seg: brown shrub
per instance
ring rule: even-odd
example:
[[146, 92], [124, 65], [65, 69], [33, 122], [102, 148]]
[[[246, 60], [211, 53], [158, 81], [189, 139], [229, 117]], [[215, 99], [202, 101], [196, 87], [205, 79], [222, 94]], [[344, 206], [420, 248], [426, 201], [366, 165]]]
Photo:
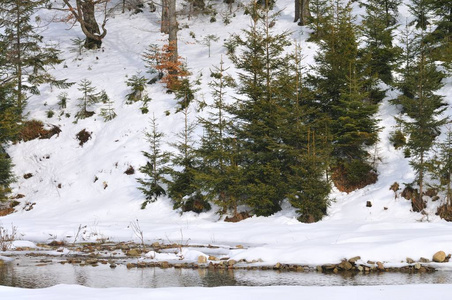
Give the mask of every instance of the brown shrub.
[[231, 217], [226, 217], [224, 221], [227, 222], [237, 222], [241, 221], [250, 217], [249, 213], [247, 212], [241, 212]]
[[54, 135], [58, 135], [61, 131], [60, 127], [53, 125], [49, 125], [50, 129], [44, 129], [44, 123], [38, 120], [29, 120], [24, 123], [19, 134], [19, 140], [28, 141], [33, 140], [38, 138], [41, 139], [49, 139]]
[[123, 172], [127, 175], [131, 175], [135, 174], [135, 170], [134, 170], [133, 166], [129, 166], [125, 172]]
[[438, 207], [436, 214], [437, 215], [438, 215], [443, 219], [449, 222], [452, 221], [452, 206], [445, 204], [443, 205]]
[[351, 181], [347, 172], [342, 166], [338, 166], [340, 167], [335, 168], [332, 175], [332, 180], [336, 187], [339, 191], [349, 193], [355, 190], [360, 189], [368, 185], [373, 184], [378, 181], [378, 175], [372, 170], [368, 171], [365, 175], [360, 177], [359, 181], [355, 180]]
[[91, 132], [86, 131], [86, 129], [84, 129], [82, 130], [76, 134], [76, 137], [79, 142], [79, 145], [82, 146], [90, 139], [91, 139]]

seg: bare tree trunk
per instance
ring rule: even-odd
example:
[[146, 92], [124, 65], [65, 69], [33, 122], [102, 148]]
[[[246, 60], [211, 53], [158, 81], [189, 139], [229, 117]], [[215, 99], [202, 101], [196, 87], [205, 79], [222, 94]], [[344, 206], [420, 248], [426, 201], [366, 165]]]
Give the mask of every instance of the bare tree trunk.
[[[102, 43], [101, 39], [97, 38], [100, 34], [100, 30], [97, 22], [95, 16], [95, 9], [94, 4], [92, 0], [88, 0], [81, 3], [81, 8], [86, 29], [91, 35], [86, 37], [85, 44], [84, 43], [85, 48], [90, 49], [95, 49], [100, 48]], [[91, 37], [93, 34], [96, 38]]]
[[298, 21], [298, 25], [303, 26], [308, 24], [309, 23], [309, 19], [311, 16], [309, 8], [309, 4], [310, 0], [295, 0], [295, 15], [294, 22]]
[[96, 4], [105, 3], [105, 14], [108, 1], [104, 0], [76, 0], [76, 4], [74, 8], [69, 0], [62, 0], [68, 6], [69, 10], [74, 16], [80, 25], [82, 30], [86, 37], [84, 47], [88, 49], [95, 49], [100, 47], [102, 43], [102, 39], [106, 36], [107, 32], [105, 27], [107, 18], [105, 17], [103, 22], [101, 26], [103, 32], [101, 32], [98, 24], [95, 17], [95, 8]]
[[162, 8], [161, 27], [161, 33], [164, 33], [169, 34], [170, 20], [169, 21], [170, 16], [169, 11], [169, 2], [173, 0], [162, 0]]
[[172, 53], [171, 57], [171, 61], [175, 63], [178, 61], [178, 44], [177, 37], [178, 27], [176, 13], [176, 0], [167, 0], [168, 2], [169, 24], [169, 33], [168, 31], [169, 37], [169, 45]]

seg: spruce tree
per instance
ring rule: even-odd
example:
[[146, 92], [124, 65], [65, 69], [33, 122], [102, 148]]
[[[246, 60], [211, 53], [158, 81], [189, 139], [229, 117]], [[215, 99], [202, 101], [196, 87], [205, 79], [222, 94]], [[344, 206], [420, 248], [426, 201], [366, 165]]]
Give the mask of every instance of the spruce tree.
[[282, 90], [281, 81], [276, 80], [284, 71], [288, 61], [283, 55], [286, 48], [290, 43], [288, 39], [289, 32], [273, 32], [270, 25], [275, 20], [275, 16], [270, 16], [268, 9], [261, 9], [254, 1], [248, 8], [253, 24], [241, 34], [233, 35], [227, 44], [230, 50], [229, 57], [239, 71], [238, 76], [239, 80], [237, 91], [241, 96], [234, 105], [227, 111], [232, 114], [234, 119], [233, 134], [237, 139], [240, 156], [241, 170], [243, 174], [243, 179], [240, 184], [247, 204], [258, 215], [269, 215], [279, 210], [287, 188], [287, 182], [281, 175], [280, 145], [281, 141], [279, 126], [282, 122], [278, 95]]
[[59, 88], [66, 88], [71, 85], [64, 80], [58, 80], [53, 76], [47, 72], [46, 67], [56, 65], [62, 61], [58, 58], [59, 51], [55, 48], [44, 45], [43, 41], [43, 37], [36, 33], [31, 21], [31, 17], [40, 6], [45, 4], [46, 0], [15, 1], [17, 0], [3, 0], [0, 9], [0, 24], [3, 29], [0, 35], [4, 47], [5, 63], [0, 66], [3, 74], [8, 74], [14, 84], [14, 93], [15, 103], [19, 113], [23, 112], [29, 94], [39, 94], [38, 86], [44, 83], [48, 83]]
[[[328, 125], [332, 148], [334, 178], [337, 187], [346, 192], [369, 184], [375, 175], [367, 162], [368, 154], [366, 148], [376, 143], [378, 130], [374, 116], [377, 109], [376, 100], [372, 99], [369, 92], [373, 88], [372, 77], [367, 77], [363, 62], [359, 60], [357, 36], [357, 29], [354, 24], [351, 12], [350, 2], [345, 4], [340, 0], [336, 0], [330, 7], [330, 13], [333, 17], [333, 21], [327, 24], [328, 28], [327, 33], [319, 43], [320, 50], [315, 57], [317, 64], [315, 68], [317, 76], [309, 76], [308, 80], [314, 90], [315, 98], [319, 100], [320, 107], [323, 112], [330, 120]], [[356, 182], [355, 178], [361, 181]]]
[[431, 165], [429, 167], [429, 174], [438, 182], [433, 185], [441, 191], [445, 193], [445, 203], [447, 207], [452, 208], [452, 132], [450, 128], [449, 128], [446, 134], [446, 137], [444, 141], [437, 143], [435, 151], [435, 155], [431, 161]]
[[174, 202], [174, 209], [181, 208], [183, 212], [189, 211], [193, 211], [198, 213], [210, 210], [210, 203], [205, 198], [201, 191], [198, 179], [199, 169], [199, 159], [197, 155], [193, 134], [196, 124], [189, 121], [189, 108], [187, 105], [182, 111], [184, 119], [184, 127], [177, 135], [177, 141], [171, 144], [176, 150], [176, 154], [172, 155], [171, 162], [172, 166], [169, 172], [171, 179], [167, 182], [168, 186], [168, 195]]
[[94, 111], [89, 111], [88, 108], [92, 105], [97, 103], [102, 100], [100, 98], [100, 93], [96, 92], [96, 87], [93, 86], [91, 81], [87, 80], [88, 79], [84, 79], [80, 82], [78, 90], [82, 93], [82, 97], [78, 98], [79, 102], [78, 106], [80, 109], [76, 115], [76, 119], [84, 119], [90, 117], [94, 114]]
[[165, 180], [164, 176], [169, 172], [167, 163], [168, 164], [170, 157], [170, 152], [162, 151], [161, 146], [161, 142], [164, 134], [158, 130], [157, 119], [153, 116], [151, 120], [151, 126], [150, 131], [145, 133], [149, 146], [149, 151], [142, 151], [143, 155], [148, 159], [145, 165], [140, 167], [139, 170], [146, 177], [137, 179], [141, 186], [139, 188], [145, 196], [145, 200], [140, 207], [144, 210], [148, 204], [156, 201], [161, 196], [166, 195], [166, 192], [163, 186]]
[[322, 113], [314, 103], [310, 92], [304, 84], [305, 79], [300, 46], [296, 45], [295, 49], [290, 56], [287, 72], [279, 79], [287, 84], [282, 94], [281, 103], [284, 123], [279, 126], [281, 132], [280, 135], [283, 140], [281, 144], [282, 173], [287, 183], [286, 195], [292, 206], [296, 208], [299, 215], [298, 220], [305, 222], [314, 222], [319, 220], [325, 215], [329, 200], [330, 185], [326, 175], [330, 147], [325, 145], [326, 132], [324, 126], [324, 119]]
[[332, 16], [330, 13], [330, 7], [329, 0], [310, 0], [310, 7], [311, 15], [308, 26], [313, 31], [309, 37], [309, 41], [313, 41], [317, 42], [321, 40], [327, 32], [328, 23], [332, 20]]
[[426, 38], [427, 42], [432, 45], [432, 50], [434, 58], [447, 63], [449, 67], [451, 67], [452, 61], [452, 3], [448, 0], [426, 0], [428, 8], [432, 14], [435, 18], [432, 22], [435, 25], [433, 30], [427, 34]]
[[401, 125], [404, 133], [409, 137], [405, 147], [410, 155], [410, 163], [416, 173], [416, 180], [419, 187], [419, 196], [413, 199], [413, 210], [420, 211], [425, 207], [422, 198], [424, 191], [426, 173], [429, 165], [429, 153], [432, 149], [434, 142], [441, 132], [441, 126], [445, 124], [447, 119], [441, 115], [445, 110], [445, 104], [442, 96], [436, 94], [435, 92], [443, 86], [444, 74], [438, 70], [434, 60], [430, 57], [431, 52], [428, 44], [425, 43], [425, 32], [422, 30], [414, 36], [414, 41], [406, 39], [405, 52], [409, 51], [410, 53], [405, 54], [406, 60], [404, 67], [401, 71], [402, 75], [402, 79], [398, 82], [398, 86], [402, 94], [397, 98], [392, 100], [393, 103], [400, 106], [402, 111], [408, 118], [402, 116], [396, 118], [397, 122]]
[[227, 74], [228, 68], [225, 68], [222, 59], [219, 66], [215, 67], [211, 71], [212, 80], [209, 84], [212, 90], [213, 103], [207, 107], [209, 110], [207, 118], [199, 118], [199, 123], [203, 126], [204, 132], [201, 141], [201, 145], [197, 151], [202, 160], [199, 175], [199, 180], [206, 194], [206, 199], [212, 201], [220, 207], [220, 214], [231, 212], [235, 218], [238, 216], [238, 206], [243, 202], [237, 189], [241, 180], [240, 169], [238, 165], [238, 152], [236, 139], [231, 134], [231, 122], [230, 118], [227, 114], [227, 89], [236, 85], [233, 78]]
[[392, 83], [392, 72], [402, 49], [393, 46], [393, 32], [396, 27], [394, 19], [397, 14], [397, 8], [400, 1], [393, 1], [369, 0], [365, 5], [366, 9], [366, 13], [363, 17], [363, 22], [362, 31], [365, 38], [365, 46], [361, 51], [361, 56], [367, 59], [366, 67], [368, 68], [369, 75], [377, 77], [387, 84]]

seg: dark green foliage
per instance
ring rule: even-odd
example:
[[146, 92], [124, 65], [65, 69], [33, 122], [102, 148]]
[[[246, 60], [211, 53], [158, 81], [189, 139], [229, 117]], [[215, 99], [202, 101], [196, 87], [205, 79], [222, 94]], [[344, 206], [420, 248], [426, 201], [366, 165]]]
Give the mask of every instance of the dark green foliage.
[[308, 24], [309, 28], [314, 31], [310, 34], [309, 41], [313, 41], [317, 42], [323, 39], [327, 33], [328, 29], [328, 25], [331, 21], [333, 17], [331, 14], [330, 5], [328, 0], [311, 0], [309, 4], [310, 8], [311, 16]]
[[428, 0], [411, 0], [411, 2], [408, 6], [410, 12], [414, 18], [414, 20], [408, 25], [415, 25], [416, 29], [421, 29], [424, 31], [426, 30], [428, 25], [430, 25], [429, 17], [428, 12], [429, 14]]
[[415, 171], [417, 176], [417, 181], [419, 185], [419, 193], [420, 197], [413, 202], [413, 209], [419, 211], [423, 209], [422, 197], [424, 190], [424, 184], [426, 171], [429, 163], [427, 158], [435, 140], [441, 134], [441, 127], [448, 120], [440, 115], [445, 109], [445, 104], [442, 96], [434, 93], [443, 86], [442, 80], [445, 75], [438, 70], [431, 56], [430, 46], [424, 43], [424, 32], [420, 31], [413, 40], [406, 39], [405, 51], [410, 51], [410, 53], [405, 55], [406, 61], [402, 71], [403, 77], [398, 86], [402, 94], [391, 102], [400, 106], [403, 113], [410, 118], [398, 117], [396, 119], [401, 126], [408, 139], [405, 148], [409, 150], [410, 156], [410, 163]]
[[113, 107], [113, 102], [106, 93], [105, 90], [102, 90], [99, 96], [99, 100], [107, 106], [101, 109], [100, 115], [104, 118], [104, 121], [109, 121], [114, 119], [117, 115]]
[[442, 142], [437, 144], [436, 151], [434, 158], [430, 161], [429, 170], [429, 174], [438, 181], [434, 186], [445, 193], [445, 204], [450, 207], [452, 207], [452, 132], [449, 127], [449, 129], [446, 135], [446, 139]]
[[92, 82], [86, 79], [84, 79], [80, 82], [78, 90], [82, 92], [82, 97], [77, 99], [81, 102], [77, 105], [80, 109], [76, 115], [76, 119], [84, 119], [90, 117], [94, 114], [94, 111], [88, 111], [88, 107], [101, 101], [101, 93], [96, 92], [96, 88], [92, 84]]
[[12, 165], [13, 167], [11, 160], [4, 151], [3, 147], [0, 147], [0, 202], [7, 200], [7, 195], [11, 192], [10, 185], [10, 184], [14, 182], [14, 177], [12, 171]]
[[38, 86], [44, 83], [47, 83], [58, 88], [66, 88], [72, 85], [64, 80], [58, 80], [46, 71], [46, 67], [55, 65], [61, 62], [58, 58], [59, 51], [55, 48], [44, 45], [42, 36], [36, 33], [31, 21], [31, 16], [39, 6], [44, 4], [46, 0], [17, 1], [15, 0], [5, 0], [0, 7], [0, 24], [3, 29], [0, 38], [2, 45], [2, 52], [4, 62], [0, 66], [2, 76], [7, 76], [9, 81], [13, 83], [14, 99], [20, 115], [25, 107], [27, 98], [29, 94], [39, 94]]
[[433, 31], [429, 32], [426, 37], [426, 42], [431, 44], [433, 57], [438, 60], [445, 62], [451, 67], [452, 61], [452, 5], [450, 0], [426, 0], [426, 4], [428, 7], [430, 12], [434, 17], [433, 24], [435, 25]]
[[397, 130], [395, 130], [391, 135], [389, 139], [395, 149], [398, 149], [404, 147], [406, 144], [406, 138], [402, 131], [399, 129]]
[[397, 13], [397, 8], [401, 1], [393, 1], [369, 0], [365, 5], [366, 9], [366, 13], [363, 17], [363, 23], [362, 30], [363, 34], [366, 38], [365, 43], [366, 46], [361, 50], [361, 56], [367, 58], [366, 66], [370, 76], [374, 76], [389, 84], [392, 82], [392, 71], [398, 58], [401, 53], [401, 49], [392, 45], [395, 20]]
[[239, 70], [239, 84], [237, 90], [243, 97], [227, 110], [234, 116], [233, 134], [237, 139], [242, 178], [240, 185], [243, 196], [246, 200], [246, 204], [250, 206], [257, 215], [269, 215], [279, 210], [281, 202], [285, 197], [287, 190], [286, 180], [281, 175], [281, 168], [280, 148], [281, 139], [279, 125], [283, 122], [279, 95], [283, 90], [283, 81], [278, 80], [279, 76], [286, 70], [287, 60], [283, 55], [283, 51], [290, 44], [288, 40], [289, 32], [275, 33], [270, 29], [269, 24], [274, 20], [274, 16], [269, 16], [268, 11], [259, 9], [254, 2], [248, 8], [253, 22], [249, 29], [243, 31], [242, 35], [233, 35], [229, 41], [230, 50], [239, 49], [230, 53], [229, 57]]
[[127, 103], [127, 104], [131, 104], [138, 101], [142, 101], [146, 102], [146, 103], [150, 101], [150, 99], [145, 91], [147, 80], [144, 76], [140, 76], [138, 73], [138, 75], [134, 75], [126, 81], [126, 85], [131, 88], [131, 92], [130, 93], [126, 95]]
[[201, 141], [201, 145], [197, 151], [199, 156], [202, 160], [199, 175], [199, 181], [206, 195], [206, 199], [215, 203], [221, 208], [220, 215], [232, 211], [234, 216], [238, 215], [237, 207], [244, 201], [240, 197], [240, 193], [237, 188], [241, 179], [240, 169], [238, 165], [238, 155], [237, 142], [230, 133], [231, 121], [226, 114], [227, 106], [225, 97], [227, 88], [235, 86], [233, 79], [227, 73], [222, 59], [219, 67], [215, 67], [211, 72], [212, 81], [209, 84], [212, 90], [212, 94], [214, 101], [212, 105], [208, 106], [209, 112], [208, 117], [198, 120], [204, 129], [204, 134]]
[[[365, 55], [361, 58], [358, 52], [357, 29], [353, 21], [349, 2], [345, 4], [340, 0], [336, 0], [329, 7], [329, 13], [332, 17], [332, 21], [325, 25], [326, 29], [323, 39], [319, 41], [320, 51], [315, 58], [317, 65], [316, 70], [318, 76], [309, 76], [308, 80], [313, 88], [314, 98], [319, 100], [319, 107], [329, 121], [328, 127], [332, 149], [333, 163], [333, 171], [346, 171], [349, 175], [348, 166], [355, 165], [355, 161], [360, 161], [362, 165], [367, 165], [367, 159], [369, 155], [367, 148], [377, 142], [378, 132], [377, 121], [374, 116], [378, 108], [377, 103], [382, 92], [375, 89], [375, 79], [367, 65], [369, 57]], [[348, 184], [342, 181], [341, 185], [348, 186], [357, 186], [355, 182]], [[352, 176], [335, 176], [343, 179], [352, 179]], [[362, 177], [363, 181], [367, 182], [367, 178]]]
[[174, 208], [176, 209], [181, 208], [183, 212], [189, 211], [200, 212], [210, 210], [211, 206], [201, 193], [198, 179], [199, 169], [199, 163], [192, 135], [195, 128], [195, 124], [189, 122], [188, 118], [189, 116], [188, 106], [183, 109], [184, 121], [184, 129], [177, 134], [177, 141], [171, 144], [178, 152], [171, 158], [172, 168], [169, 172], [171, 178], [168, 182], [168, 195], [174, 202]]
[[155, 115], [151, 120], [151, 128], [149, 132], [146, 132], [146, 137], [149, 144], [150, 151], [143, 151], [143, 155], [148, 159], [145, 165], [140, 167], [139, 171], [145, 175], [145, 178], [140, 178], [136, 180], [142, 185], [139, 188], [145, 196], [145, 200], [142, 204], [141, 208], [144, 209], [148, 204], [156, 201], [161, 196], [166, 195], [166, 192], [162, 184], [165, 180], [164, 176], [169, 172], [167, 164], [169, 161], [171, 155], [167, 152], [161, 150], [161, 139], [165, 136], [160, 132], [158, 130]]

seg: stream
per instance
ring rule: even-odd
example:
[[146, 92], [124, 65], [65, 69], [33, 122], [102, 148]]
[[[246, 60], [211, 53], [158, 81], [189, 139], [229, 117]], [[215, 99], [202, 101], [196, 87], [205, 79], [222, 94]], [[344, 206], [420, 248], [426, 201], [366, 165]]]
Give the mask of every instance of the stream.
[[166, 287], [183, 287], [248, 286], [263, 286], [286, 285], [309, 286], [337, 286], [360, 285], [395, 285], [418, 284], [439, 284], [452, 283], [452, 271], [437, 271], [433, 273], [419, 273], [413, 274], [384, 272], [384, 273], [344, 275], [338, 274], [326, 274], [315, 272], [302, 272], [251, 270], [226, 270], [158, 268], [136, 268], [128, 269], [125, 264], [118, 264], [117, 268], [112, 268], [108, 265], [93, 266], [89, 265], [85, 266], [59, 263], [58, 259], [52, 259], [43, 263], [41, 257], [18, 257], [12, 262], [0, 265], [0, 285], [25, 288], [44, 288], [59, 284], [75, 284], [90, 287], [100, 288], [115, 287], [151, 288]]

